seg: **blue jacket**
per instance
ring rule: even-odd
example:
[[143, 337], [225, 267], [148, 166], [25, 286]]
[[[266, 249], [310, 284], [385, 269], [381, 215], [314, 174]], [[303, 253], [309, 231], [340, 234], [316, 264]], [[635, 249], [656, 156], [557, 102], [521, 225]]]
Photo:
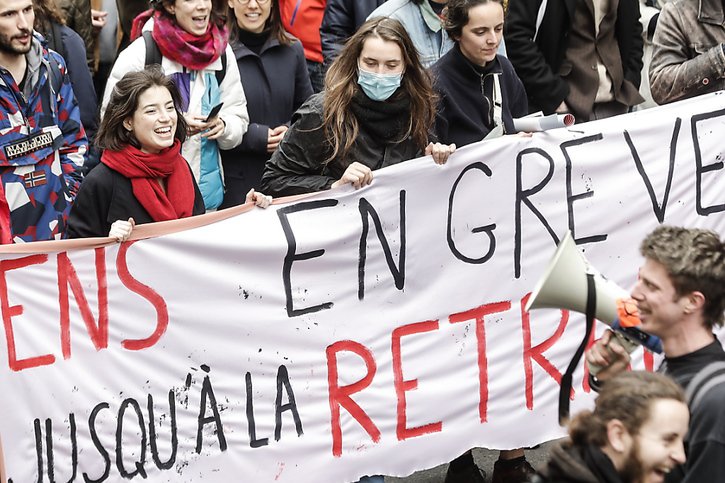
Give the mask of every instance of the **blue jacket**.
[[281, 44], [277, 39], [268, 38], [257, 55], [238, 40], [230, 42], [236, 58], [243, 88], [246, 95], [250, 124], [241, 144], [236, 148], [221, 152], [226, 185], [226, 192], [222, 207], [228, 207], [243, 203], [247, 191], [252, 188], [259, 189], [264, 165], [271, 155], [266, 149], [269, 129], [282, 125], [289, 125], [293, 114], [313, 92], [308, 75], [302, 44], [297, 39], [289, 46]]
[[453, 47], [453, 42], [443, 28], [441, 19], [435, 13], [427, 0], [417, 5], [411, 0], [388, 0], [370, 14], [368, 18], [381, 17], [391, 17], [401, 22], [406, 30], [418, 51], [422, 65], [427, 68], [433, 65], [436, 61]]
[[328, 0], [326, 6], [320, 30], [323, 58], [327, 65], [335, 58], [347, 39], [355, 33], [358, 28], [374, 10], [385, 2], [385, 0]]
[[[0, 67], [0, 104], [0, 179], [2, 183], [2, 194], [8, 204], [0, 202], [0, 218], [10, 219], [12, 241], [33, 241], [60, 238], [64, 235], [67, 218], [81, 180], [80, 171], [87, 149], [87, 139], [80, 121], [80, 113], [62, 56], [43, 48], [39, 38], [33, 38], [31, 49], [26, 55], [27, 67], [23, 92], [9, 71]], [[56, 70], [52, 70], [49, 58], [52, 54]]]

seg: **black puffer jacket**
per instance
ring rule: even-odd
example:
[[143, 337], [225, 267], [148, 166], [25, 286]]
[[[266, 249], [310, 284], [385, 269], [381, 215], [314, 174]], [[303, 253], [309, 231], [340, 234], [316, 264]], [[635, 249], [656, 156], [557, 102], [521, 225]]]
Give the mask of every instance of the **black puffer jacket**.
[[385, 0], [328, 0], [320, 29], [323, 57], [326, 64], [330, 63], [335, 57], [346, 41], [376, 8], [385, 2]]
[[[268, 195], [285, 196], [326, 190], [342, 176], [348, 166], [354, 162], [359, 162], [375, 170], [420, 156], [423, 152], [410, 137], [398, 143], [387, 143], [372, 133], [361, 123], [360, 130], [348, 156], [344, 158], [337, 157], [325, 163], [332, 151], [322, 128], [322, 117], [324, 93], [312, 95], [293, 116], [292, 123], [283, 140], [266, 165], [262, 179], [261, 191]], [[381, 129], [379, 124], [374, 128]]]

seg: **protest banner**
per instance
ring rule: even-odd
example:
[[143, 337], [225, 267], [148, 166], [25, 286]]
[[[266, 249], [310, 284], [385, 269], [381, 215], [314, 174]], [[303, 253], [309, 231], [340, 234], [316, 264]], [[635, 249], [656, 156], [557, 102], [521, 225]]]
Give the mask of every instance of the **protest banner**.
[[[4, 247], [0, 256], [0, 300], [5, 344], [0, 344], [1, 430], [8, 481], [118, 481], [137, 478], [152, 481], [353, 481], [365, 474], [403, 475], [451, 460], [472, 446], [503, 449], [529, 446], [564, 435], [556, 420], [559, 379], [584, 333], [583, 315], [556, 310], [524, 311], [523, 306], [565, 231], [569, 229], [591, 264], [624, 288], [633, 286], [639, 265], [638, 242], [659, 223], [706, 227], [725, 233], [725, 179], [722, 175], [725, 126], [725, 94], [720, 93], [652, 110], [523, 137], [510, 136], [462, 148], [442, 167], [425, 157], [375, 172], [373, 185], [357, 191], [348, 187], [230, 216], [236, 210], [138, 228], [135, 236], [160, 235], [116, 245], [99, 239], [80, 242], [95, 248], [81, 249], [76, 241]], [[573, 412], [591, 404], [592, 398], [580, 367], [571, 395]], [[640, 353], [638, 366], [653, 367], [653, 358]]]

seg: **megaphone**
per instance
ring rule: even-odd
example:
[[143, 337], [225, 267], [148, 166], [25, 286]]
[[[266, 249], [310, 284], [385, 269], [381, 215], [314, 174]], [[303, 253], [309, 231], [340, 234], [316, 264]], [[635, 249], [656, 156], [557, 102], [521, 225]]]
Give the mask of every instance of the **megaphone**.
[[639, 344], [656, 353], [662, 353], [662, 344], [660, 339], [639, 329], [640, 324], [635, 305], [625, 290], [603, 276], [591, 266], [577, 248], [569, 230], [559, 245], [544, 274], [537, 284], [524, 309], [554, 308], [571, 310], [585, 314], [587, 302], [587, 273], [593, 276], [596, 295], [595, 318], [609, 325], [617, 336], [622, 346], [631, 353]]
[[570, 126], [574, 124], [575, 118], [572, 114], [568, 113], [566, 114], [552, 114], [547, 116], [537, 115], [531, 115], [520, 118], [516, 118], [512, 119], [514, 127], [517, 132], [535, 132]]

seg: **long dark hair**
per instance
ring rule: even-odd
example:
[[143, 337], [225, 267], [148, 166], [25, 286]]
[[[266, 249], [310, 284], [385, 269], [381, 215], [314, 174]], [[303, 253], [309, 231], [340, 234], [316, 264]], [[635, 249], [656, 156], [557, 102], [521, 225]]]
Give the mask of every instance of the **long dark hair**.
[[164, 74], [160, 66], [152, 64], [141, 71], [130, 72], [124, 75], [114, 87], [104, 115], [101, 121], [96, 137], [96, 144], [99, 148], [115, 151], [119, 151], [128, 145], [140, 148], [140, 144], [132, 132], [127, 130], [123, 125], [124, 120], [133, 116], [138, 107], [140, 96], [149, 89], [155, 86], [164, 87], [170, 92], [177, 115], [177, 123], [174, 137], [183, 143], [186, 138], [187, 125], [184, 117], [180, 110], [181, 98], [175, 85], [171, 79]]
[[[285, 30], [281, 20], [281, 16], [279, 4], [279, 0], [269, 0], [271, 4], [270, 7], [270, 14], [264, 25], [265, 30], [269, 29], [270, 33], [270, 38], [275, 38], [281, 45], [291, 45], [295, 39], [288, 34]], [[238, 24], [236, 16], [233, 8], [229, 8], [227, 24], [230, 35], [230, 40], [237, 40], [241, 29]]]
[[328, 162], [339, 156], [345, 158], [357, 138], [359, 127], [357, 119], [350, 114], [349, 106], [356, 92], [360, 89], [357, 83], [358, 62], [364, 43], [368, 38], [375, 37], [397, 44], [401, 48], [404, 67], [401, 87], [410, 98], [410, 118], [406, 137], [411, 136], [417, 145], [422, 149], [427, 145], [429, 133], [435, 114], [436, 96], [432, 88], [429, 74], [422, 66], [416, 49], [404, 27], [398, 20], [385, 17], [376, 17], [365, 22], [347, 42], [330, 67], [325, 79], [325, 95], [323, 107], [323, 128], [332, 149]]

